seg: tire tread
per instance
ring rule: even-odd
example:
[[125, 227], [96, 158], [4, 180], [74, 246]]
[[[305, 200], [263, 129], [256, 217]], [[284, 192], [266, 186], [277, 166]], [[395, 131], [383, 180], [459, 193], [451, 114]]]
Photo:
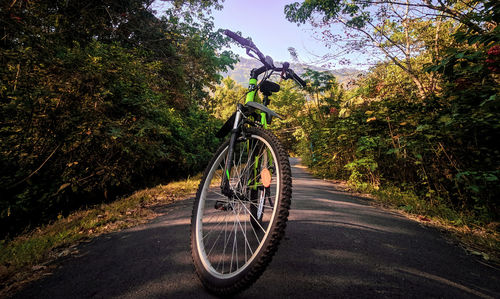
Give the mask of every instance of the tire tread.
[[212, 293], [221, 296], [231, 296], [248, 288], [261, 276], [271, 261], [284, 235], [291, 204], [292, 188], [292, 175], [287, 152], [281, 144], [278, 138], [270, 132], [260, 128], [248, 128], [245, 133], [259, 135], [265, 138], [274, 147], [282, 171], [281, 175], [282, 179], [281, 200], [277, 218], [273, 224], [274, 228], [270, 233], [269, 240], [265, 240], [268, 244], [257, 258], [245, 273], [242, 278], [230, 286], [224, 287], [218, 287], [205, 280], [201, 274], [198, 263], [195, 258], [194, 249], [196, 251], [194, 239], [194, 221], [196, 220], [197, 204], [196, 204], [200, 197], [202, 189], [212, 166], [220, 152], [224, 150], [228, 142], [223, 143], [216, 153], [206, 169], [197, 191], [195, 204], [193, 206], [191, 225], [191, 247], [193, 263], [197, 274], [206, 289]]

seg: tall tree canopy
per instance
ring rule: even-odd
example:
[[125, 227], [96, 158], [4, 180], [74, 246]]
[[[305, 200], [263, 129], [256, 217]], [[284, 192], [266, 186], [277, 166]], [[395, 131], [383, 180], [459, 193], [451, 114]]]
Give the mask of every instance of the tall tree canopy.
[[[419, 72], [418, 65], [425, 63], [435, 63], [442, 54], [443, 49], [450, 45], [450, 35], [464, 28], [475, 34], [484, 34], [496, 26], [498, 5], [496, 1], [471, 0], [457, 1], [412, 1], [383, 0], [379, 1], [363, 0], [344, 1], [330, 0], [326, 1], [308, 0], [301, 3], [291, 3], [284, 8], [287, 19], [298, 24], [309, 22], [321, 32], [322, 40], [329, 46], [336, 45], [343, 50], [345, 54], [360, 52], [375, 54], [379, 53], [383, 55], [407, 74], [417, 87], [419, 97], [423, 98], [433, 93], [436, 86], [436, 76]], [[330, 28], [339, 25], [345, 29], [342, 33], [334, 33]], [[421, 56], [423, 52], [427, 52], [427, 56]]]
[[[427, 205], [434, 206], [434, 210], [451, 210], [470, 215], [475, 223], [486, 223], [497, 220], [500, 214], [498, 183], [500, 179], [500, 153], [495, 141], [499, 139], [500, 59], [500, 2], [490, 0], [425, 0], [421, 1], [369, 0], [308, 0], [285, 6], [285, 13], [288, 20], [299, 24], [308, 22], [317, 28], [326, 44], [331, 46], [340, 44], [350, 52], [382, 53], [385, 59], [376, 63], [363, 78], [357, 81], [357, 86], [345, 93], [340, 102], [338, 116], [320, 117], [322, 113], [318, 108], [317, 116], [303, 126], [305, 133], [300, 147], [305, 159], [316, 171], [325, 176], [349, 179], [352, 184], [362, 188], [396, 187], [425, 199]], [[335, 33], [334, 26], [340, 26], [345, 32]], [[418, 207], [408, 206], [410, 210]]]
[[199, 103], [208, 96], [207, 89], [220, 81], [219, 71], [224, 71], [236, 61], [232, 53], [218, 50], [228, 42], [203, 13], [218, 1], [175, 1], [168, 3], [165, 13], [159, 18], [152, 9], [152, 0], [100, 1], [45, 0], [37, 1], [11, 0], [2, 2], [0, 9], [0, 78], [0, 137], [2, 141], [0, 145], [0, 226], [3, 234], [18, 231], [30, 223], [35, 224], [85, 204], [126, 192], [144, 184], [154, 175], [166, 179], [197, 171], [203, 166], [217, 142], [207, 131], [215, 120], [199, 108]]

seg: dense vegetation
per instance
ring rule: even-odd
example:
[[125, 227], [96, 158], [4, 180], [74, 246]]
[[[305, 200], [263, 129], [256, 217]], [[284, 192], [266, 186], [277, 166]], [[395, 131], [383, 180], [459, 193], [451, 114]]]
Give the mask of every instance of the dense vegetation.
[[[347, 90], [339, 97], [338, 85], [330, 79], [318, 80], [323, 90], [309, 91], [313, 118], [305, 117], [302, 124], [300, 153], [305, 157], [305, 161], [322, 176], [347, 179], [356, 187], [367, 190], [392, 190], [399, 194], [411, 194], [427, 205], [459, 222], [469, 218], [478, 225], [498, 220], [500, 209], [499, 201], [500, 155], [498, 144], [500, 137], [500, 30], [497, 25], [500, 17], [500, 4], [496, 1], [471, 1], [373, 1], [310, 1], [288, 5], [285, 10], [288, 20], [300, 23], [309, 22], [324, 32], [324, 40], [333, 43], [340, 40], [324, 27], [340, 25], [349, 33], [343, 40], [351, 49], [383, 54], [388, 59], [375, 65], [366, 76], [358, 81], [355, 88]], [[401, 203], [409, 210], [415, 209], [412, 203]], [[455, 215], [469, 215], [464, 218]]]
[[166, 180], [196, 172], [203, 168], [218, 142], [212, 134], [219, 122], [200, 107], [208, 97], [208, 89], [221, 80], [219, 74], [236, 61], [231, 52], [219, 53], [218, 49], [227, 42], [203, 14], [215, 1], [174, 1], [168, 4], [164, 15], [158, 18], [151, 8], [152, 0], [100, 1], [69, 1], [65, 0], [17, 1], [2, 1], [0, 8], [0, 81], [0, 236], [12, 236], [28, 227], [48, 221], [75, 208], [113, 198], [159, 179]]
[[[465, 224], [484, 225], [499, 220], [500, 174], [500, 150], [497, 144], [500, 139], [500, 30], [497, 25], [500, 17], [500, 4], [496, 1], [472, 1], [409, 2], [387, 1], [309, 1], [287, 5], [284, 10], [289, 21], [300, 23], [309, 22], [318, 29], [326, 43], [337, 46], [340, 41], [343, 50], [354, 53], [358, 51], [384, 55], [387, 59], [376, 64], [362, 77], [349, 84], [340, 84], [332, 73], [315, 70], [309, 70], [302, 74], [309, 82], [306, 91], [300, 92], [289, 82], [281, 82], [282, 90], [271, 98], [271, 108], [288, 117], [284, 121], [276, 120], [271, 126], [290, 150], [303, 157], [303, 161], [320, 176], [347, 180], [355, 189], [374, 192], [382, 196], [390, 197], [405, 210], [439, 215], [458, 225]], [[215, 93], [235, 100], [244, 89], [228, 77]], [[328, 26], [342, 25], [346, 33], [337, 35]]]
[[[217, 145], [214, 133], [220, 123], [232, 113], [233, 105], [244, 96], [246, 89], [228, 77], [221, 82], [221, 75], [236, 61], [233, 53], [217, 51], [228, 42], [213, 26], [206, 13], [218, 1], [206, 0], [167, 1], [162, 18], [153, 13], [152, 0], [98, 1], [47, 0], [35, 1], [11, 0], [0, 4], [0, 139], [0, 237], [9, 237], [82, 206], [96, 203], [156, 182], [191, 174], [202, 169]], [[303, 75], [310, 82], [306, 91], [299, 91], [291, 81], [281, 82], [282, 91], [272, 96], [271, 108], [288, 118], [273, 121], [272, 127], [291, 151], [302, 156], [307, 164], [321, 176], [348, 180], [356, 189], [377, 190], [418, 198], [418, 202], [401, 202], [405, 209], [412, 210], [419, 203], [449, 214], [451, 219], [460, 213], [479, 225], [499, 220], [500, 150], [496, 144], [499, 137], [500, 47], [499, 4], [494, 0], [428, 1], [311, 1], [285, 6], [287, 20], [298, 23], [311, 23], [329, 46], [340, 43], [345, 53], [361, 51], [387, 57], [355, 82], [341, 84], [331, 73], [308, 69]], [[338, 34], [329, 26], [339, 26], [346, 31]], [[466, 218], [456, 217], [457, 224]]]

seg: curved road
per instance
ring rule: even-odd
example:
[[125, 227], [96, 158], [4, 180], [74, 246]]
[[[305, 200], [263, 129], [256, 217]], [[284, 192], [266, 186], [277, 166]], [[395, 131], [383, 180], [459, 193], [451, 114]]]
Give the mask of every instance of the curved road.
[[[293, 167], [293, 191], [292, 208], [285, 238], [268, 269], [251, 288], [236, 297], [241, 298], [385, 298], [390, 297], [447, 298], [500, 298], [500, 271], [481, 263], [457, 246], [449, 243], [434, 229], [425, 228], [402, 216], [371, 205], [367, 201], [336, 190], [332, 184], [312, 177], [297, 165], [297, 159], [291, 159]], [[214, 298], [204, 291], [194, 273], [189, 250], [189, 227], [192, 199], [168, 205], [166, 215], [158, 218], [150, 224], [102, 236], [85, 245], [81, 245], [77, 256], [61, 261], [53, 274], [29, 285], [13, 297], [20, 298], [111, 298]]]

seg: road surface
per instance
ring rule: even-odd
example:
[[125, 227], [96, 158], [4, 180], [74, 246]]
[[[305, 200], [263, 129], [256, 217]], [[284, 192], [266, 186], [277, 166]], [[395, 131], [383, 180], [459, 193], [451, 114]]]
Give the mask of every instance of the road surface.
[[[240, 298], [387, 298], [400, 297], [423, 298], [500, 298], [500, 271], [482, 263], [459, 247], [445, 240], [437, 230], [423, 227], [419, 224], [400, 215], [372, 205], [369, 201], [335, 189], [332, 183], [312, 178], [303, 168], [299, 167], [297, 159], [291, 159], [293, 167], [293, 184], [292, 207], [285, 236], [272, 262], [266, 271], [252, 287], [235, 297]], [[59, 267], [50, 275], [29, 285], [13, 297], [20, 298], [214, 298], [203, 289], [194, 272], [190, 255], [189, 241], [192, 199], [174, 203], [166, 208], [166, 214], [145, 225], [123, 231], [102, 236], [79, 247], [79, 254], [59, 262]]]

